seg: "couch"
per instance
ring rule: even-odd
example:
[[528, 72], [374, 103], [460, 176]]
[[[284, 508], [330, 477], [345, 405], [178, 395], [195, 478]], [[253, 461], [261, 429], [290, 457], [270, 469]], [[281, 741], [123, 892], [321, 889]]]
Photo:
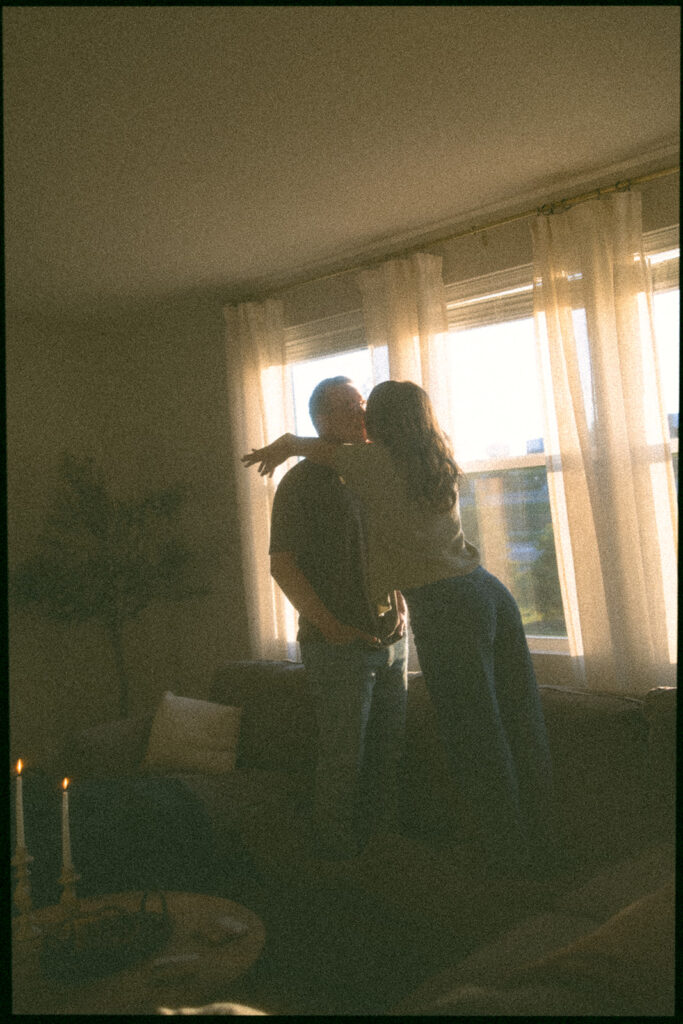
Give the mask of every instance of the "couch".
[[457, 793], [449, 778], [421, 674], [410, 675], [400, 823], [397, 833], [373, 838], [359, 857], [343, 862], [317, 861], [311, 844], [310, 808], [315, 757], [315, 730], [311, 690], [301, 663], [232, 662], [217, 669], [207, 698], [212, 704], [240, 709], [237, 746], [231, 770], [193, 772], [144, 767], [156, 715], [104, 723], [67, 738], [58, 756], [61, 772], [96, 786], [117, 783], [158, 786], [164, 780], [205, 816], [217, 872], [244, 858], [274, 893], [353, 893], [361, 906], [376, 907], [405, 945], [412, 943], [415, 954], [399, 985], [393, 982], [368, 1012], [407, 1015], [657, 1015], [673, 1013], [676, 690], [662, 687], [636, 698], [542, 685], [541, 696], [553, 759], [562, 860], [553, 878], [543, 884], [487, 879], [460, 835]]

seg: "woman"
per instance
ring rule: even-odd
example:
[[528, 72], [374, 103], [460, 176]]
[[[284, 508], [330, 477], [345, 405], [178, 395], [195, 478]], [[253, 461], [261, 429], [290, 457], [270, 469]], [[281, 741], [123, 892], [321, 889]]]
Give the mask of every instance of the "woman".
[[464, 538], [459, 512], [458, 483], [461, 475], [446, 437], [440, 430], [426, 392], [412, 382], [387, 381], [374, 388], [367, 402], [366, 427], [370, 445], [342, 445], [286, 434], [270, 445], [242, 457], [245, 465], [259, 464], [260, 475], [271, 475], [278, 464], [297, 454], [334, 468], [359, 498], [366, 513], [370, 587], [380, 607], [393, 589], [402, 591], [407, 602], [418, 655], [471, 835], [492, 873], [544, 873], [549, 866], [551, 801], [550, 760], [538, 690], [519, 610], [508, 588], [481, 566], [478, 550]]

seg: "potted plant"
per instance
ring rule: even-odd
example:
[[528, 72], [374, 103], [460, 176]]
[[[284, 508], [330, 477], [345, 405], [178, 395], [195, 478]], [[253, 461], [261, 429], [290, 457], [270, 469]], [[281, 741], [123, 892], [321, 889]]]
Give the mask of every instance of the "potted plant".
[[124, 656], [124, 627], [155, 601], [177, 601], [208, 593], [200, 578], [202, 574], [199, 556], [191, 550], [181, 532], [178, 514], [187, 497], [187, 485], [179, 484], [152, 492], [140, 499], [120, 500], [110, 494], [102, 472], [91, 458], [78, 459], [65, 452], [60, 461], [60, 481], [52, 508], [46, 518], [35, 554], [20, 564], [10, 577], [10, 592], [18, 606], [33, 604], [48, 618], [64, 623], [100, 619], [111, 643], [119, 691], [119, 716], [126, 717], [129, 706], [129, 685]]

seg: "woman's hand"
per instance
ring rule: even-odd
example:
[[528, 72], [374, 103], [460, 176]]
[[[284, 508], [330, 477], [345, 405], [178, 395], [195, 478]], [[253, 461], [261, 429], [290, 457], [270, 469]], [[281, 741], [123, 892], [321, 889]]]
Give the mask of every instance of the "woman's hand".
[[400, 591], [393, 591], [390, 596], [391, 609], [381, 616], [383, 642], [386, 644], [392, 644], [402, 638], [405, 634], [407, 623], [407, 610], [403, 596]]
[[405, 635], [406, 627], [406, 615], [402, 612], [397, 612], [396, 620], [390, 633], [384, 638], [384, 643], [389, 644], [394, 643], [400, 639]]
[[287, 433], [282, 435], [273, 442], [259, 449], [252, 449], [251, 453], [242, 456], [241, 460], [246, 467], [259, 463], [258, 469], [259, 475], [272, 477], [275, 469], [294, 454], [292, 450], [293, 434]]

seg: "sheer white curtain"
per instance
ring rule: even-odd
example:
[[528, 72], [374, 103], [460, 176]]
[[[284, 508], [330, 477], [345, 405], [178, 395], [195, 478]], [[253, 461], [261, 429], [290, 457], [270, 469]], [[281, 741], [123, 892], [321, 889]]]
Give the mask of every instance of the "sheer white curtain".
[[[447, 310], [442, 275], [442, 258], [434, 255], [420, 253], [407, 258], [389, 260], [376, 269], [360, 272], [359, 278], [367, 340], [371, 347], [388, 346], [390, 378], [397, 380], [412, 380], [428, 392], [441, 427], [450, 438], [458, 459], [458, 438], [455, 434], [447, 368], [451, 361], [446, 352], [449, 344]], [[509, 585], [506, 528], [500, 510], [502, 498], [500, 477], [476, 482], [480, 551], [488, 569]]]
[[253, 469], [248, 472], [238, 459], [253, 447], [261, 447], [286, 431], [292, 431], [294, 422], [292, 400], [285, 362], [285, 333], [282, 303], [270, 299], [260, 303], [245, 303], [225, 307], [227, 381], [239, 506], [243, 568], [252, 656], [256, 658], [286, 658], [290, 656], [285, 633], [287, 613], [284, 596], [270, 575], [268, 548], [271, 508], [277, 482], [288, 465], [280, 467], [273, 479], [261, 478]]
[[640, 197], [638, 193], [621, 193], [580, 204], [564, 213], [536, 217], [532, 227], [534, 251], [534, 305], [540, 363], [545, 392], [547, 468], [552, 513], [571, 652], [582, 659], [588, 687], [635, 693], [674, 681], [676, 611], [677, 509], [668, 424], [663, 405], [653, 327], [651, 282], [642, 244]]
[[419, 252], [407, 258], [390, 259], [377, 268], [360, 272], [358, 276], [367, 342], [371, 349], [388, 346], [390, 378], [396, 380], [410, 380], [427, 389], [443, 429], [450, 432], [450, 421], [444, 385], [443, 354], [448, 330], [441, 257]]

